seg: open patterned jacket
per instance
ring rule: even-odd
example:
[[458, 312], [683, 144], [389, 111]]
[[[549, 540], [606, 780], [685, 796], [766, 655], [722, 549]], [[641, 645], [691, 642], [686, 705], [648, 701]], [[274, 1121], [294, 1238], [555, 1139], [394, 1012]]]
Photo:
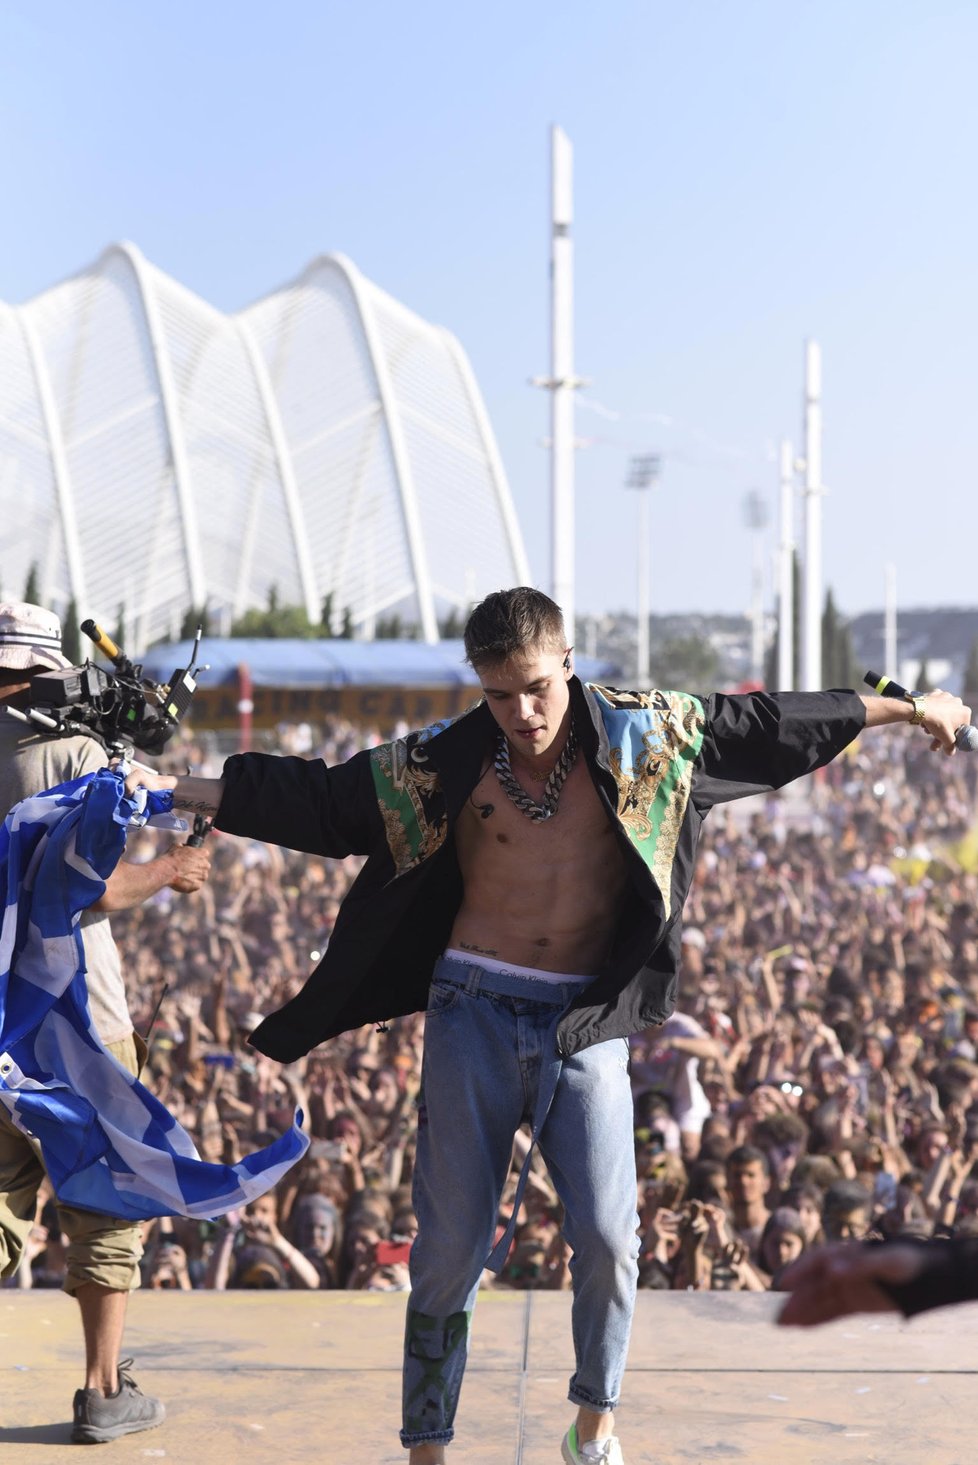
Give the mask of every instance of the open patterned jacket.
[[[454, 823], [483, 772], [496, 728], [489, 709], [482, 702], [458, 718], [408, 735], [329, 768], [321, 761], [247, 753], [228, 759], [217, 828], [336, 859], [357, 853], [369, 857], [343, 903], [325, 955], [297, 996], [263, 1022], [250, 1040], [260, 1051], [287, 1063], [343, 1031], [424, 1009], [433, 963], [446, 946], [463, 891], [453, 840]], [[570, 688], [579, 743], [601, 801], [616, 830], [632, 880], [610, 955], [592, 982], [576, 996], [559, 1021], [558, 1042], [563, 1055], [662, 1022], [675, 1007], [683, 904], [690, 887], [700, 824], [714, 803], [773, 789], [826, 764], [858, 734], [865, 722], [864, 705], [854, 692], [714, 694], [702, 699], [677, 692], [624, 692], [571, 679]]]

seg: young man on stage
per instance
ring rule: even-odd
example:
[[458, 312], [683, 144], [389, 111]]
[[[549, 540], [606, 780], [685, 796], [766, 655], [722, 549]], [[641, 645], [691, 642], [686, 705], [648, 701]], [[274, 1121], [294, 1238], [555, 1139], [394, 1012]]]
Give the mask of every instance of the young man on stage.
[[328, 952], [299, 995], [262, 1023], [251, 1039], [259, 1050], [287, 1063], [345, 1029], [427, 1009], [415, 1189], [419, 1232], [412, 1253], [405, 1345], [402, 1441], [413, 1465], [439, 1465], [451, 1440], [479, 1279], [485, 1265], [502, 1266], [513, 1226], [493, 1248], [497, 1211], [518, 1125], [528, 1119], [565, 1208], [564, 1234], [572, 1249], [574, 1370], [568, 1394], [578, 1413], [561, 1443], [564, 1462], [624, 1462], [614, 1425], [634, 1305], [638, 1243], [627, 1037], [668, 1017], [676, 998], [683, 904], [691, 882], [699, 826], [713, 804], [780, 786], [832, 760], [864, 727], [913, 720], [947, 753], [970, 711], [943, 691], [911, 704], [852, 692], [697, 697], [673, 692], [621, 692], [577, 680], [559, 608], [536, 589], [519, 588], [491, 594], [472, 613], [465, 629], [465, 649], [483, 689], [483, 701], [464, 716], [357, 755], [342, 766], [245, 753], [228, 760], [222, 780], [178, 779], [174, 802], [213, 815], [218, 828], [322, 855], [370, 857], [342, 907]]

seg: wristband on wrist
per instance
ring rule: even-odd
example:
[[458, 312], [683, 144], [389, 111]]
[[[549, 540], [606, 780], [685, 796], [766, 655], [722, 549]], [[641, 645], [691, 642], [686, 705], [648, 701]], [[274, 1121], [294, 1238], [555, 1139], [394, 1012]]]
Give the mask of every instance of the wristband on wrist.
[[918, 726], [922, 724], [926, 715], [925, 699], [925, 695], [908, 692], [906, 695], [906, 700], [913, 705], [913, 713], [910, 719], [910, 726]]

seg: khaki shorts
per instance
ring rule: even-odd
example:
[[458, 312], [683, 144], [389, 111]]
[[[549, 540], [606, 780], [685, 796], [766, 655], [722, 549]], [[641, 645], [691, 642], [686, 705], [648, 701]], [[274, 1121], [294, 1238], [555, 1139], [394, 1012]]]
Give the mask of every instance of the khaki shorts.
[[[140, 1224], [83, 1210], [58, 1206], [61, 1229], [69, 1240], [64, 1290], [70, 1294], [90, 1282], [115, 1291], [129, 1292], [139, 1286], [139, 1262], [143, 1253]], [[7, 1278], [17, 1270], [35, 1221], [37, 1194], [45, 1174], [39, 1144], [15, 1127], [5, 1109], [0, 1105], [0, 1278]], [[135, 1033], [126, 1038], [106, 1045], [109, 1052], [135, 1076], [139, 1072], [146, 1047]]]

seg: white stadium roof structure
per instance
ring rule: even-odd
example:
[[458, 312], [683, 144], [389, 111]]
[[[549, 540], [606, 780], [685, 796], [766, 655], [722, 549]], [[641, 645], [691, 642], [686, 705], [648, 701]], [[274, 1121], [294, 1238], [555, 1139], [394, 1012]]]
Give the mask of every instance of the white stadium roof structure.
[[91, 267], [16, 308], [0, 303], [0, 584], [5, 595], [19, 595], [35, 562], [45, 602], [115, 626], [120, 605], [132, 649], [175, 632], [187, 610], [208, 604], [220, 628], [246, 609], [265, 606], [274, 586], [281, 604], [301, 604], [315, 623], [330, 592], [336, 617], [349, 607], [356, 635], [370, 637], [378, 617], [397, 613], [428, 641], [438, 640], [438, 620], [501, 585], [529, 582], [523, 541], [488, 417], [468, 361], [456, 337], [420, 318], [366, 279], [341, 255], [317, 257], [292, 283], [231, 316], [222, 313], [146, 261], [131, 243], [109, 247]]

